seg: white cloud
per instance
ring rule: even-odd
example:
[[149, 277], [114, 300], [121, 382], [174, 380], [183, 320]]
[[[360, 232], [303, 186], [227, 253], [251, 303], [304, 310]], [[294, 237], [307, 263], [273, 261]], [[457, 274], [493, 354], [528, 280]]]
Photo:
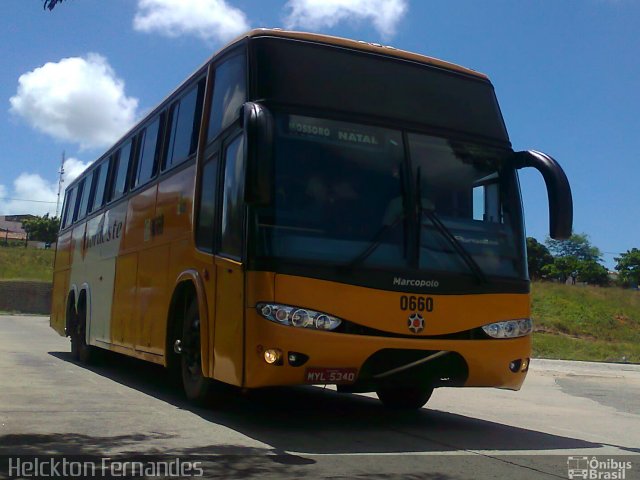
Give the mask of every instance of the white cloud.
[[307, 28], [313, 30], [318, 30], [324, 28], [332, 28], [341, 22], [348, 21], [355, 22], [370, 21], [378, 32], [385, 38], [391, 37], [395, 32], [397, 25], [409, 8], [406, 0], [289, 0], [285, 7], [290, 11], [284, 22], [287, 28]]
[[118, 78], [105, 58], [97, 54], [89, 54], [84, 58], [76, 57], [63, 59], [56, 63], [48, 63], [20, 76], [17, 94], [10, 99], [11, 112], [22, 117], [33, 127], [57, 139], [80, 144], [81, 148], [105, 147], [111, 144], [134, 124], [139, 100], [125, 95], [124, 82]]
[[[48, 212], [51, 216], [55, 215], [58, 186], [58, 181], [50, 182], [37, 174], [23, 172], [13, 181], [13, 189], [8, 189], [5, 185], [0, 185], [0, 215], [25, 214], [43, 215]], [[74, 158], [68, 158], [64, 164], [64, 171], [60, 204], [61, 210], [65, 187], [81, 174], [90, 164]]]
[[173, 37], [184, 35], [194, 35], [206, 41], [226, 42], [248, 30], [250, 27], [243, 11], [230, 5], [224, 0], [138, 0], [138, 10], [134, 18], [134, 29], [147, 33], [156, 32], [166, 36]]

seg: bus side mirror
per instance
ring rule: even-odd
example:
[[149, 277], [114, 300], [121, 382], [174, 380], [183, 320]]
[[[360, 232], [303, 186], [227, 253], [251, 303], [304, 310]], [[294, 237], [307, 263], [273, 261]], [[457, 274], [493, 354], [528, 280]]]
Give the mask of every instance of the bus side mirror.
[[273, 172], [273, 133], [274, 129], [272, 115], [264, 106], [253, 102], [246, 102], [242, 108], [242, 117], [245, 134], [246, 164], [245, 201], [250, 204], [268, 205], [271, 201]]
[[514, 167], [518, 169], [532, 167], [538, 170], [542, 175], [547, 188], [549, 208], [550, 236], [551, 238], [560, 240], [569, 238], [572, 234], [573, 212], [573, 206], [571, 190], [568, 180], [563, 170], [555, 159], [550, 156], [538, 151], [515, 152]]

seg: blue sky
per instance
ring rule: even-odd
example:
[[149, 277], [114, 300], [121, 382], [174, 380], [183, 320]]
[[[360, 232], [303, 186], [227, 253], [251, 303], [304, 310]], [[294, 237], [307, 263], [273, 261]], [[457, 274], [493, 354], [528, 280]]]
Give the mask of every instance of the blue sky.
[[[640, 246], [640, 176], [637, 164], [640, 160], [640, 2], [633, 0], [487, 0], [107, 0], [66, 0], [51, 12], [43, 10], [41, 0], [1, 0], [0, 5], [0, 147], [0, 214], [53, 212], [56, 204], [20, 201], [15, 199], [55, 202], [58, 166], [63, 149], [67, 156], [67, 183], [106, 148], [107, 144], [163, 98], [225, 42], [248, 27], [288, 27], [383, 43], [448, 60], [487, 73], [494, 83], [514, 149], [539, 149], [555, 157], [567, 171], [574, 195], [576, 232], [585, 232], [605, 254], [606, 265], [613, 266], [613, 254]], [[544, 240], [548, 229], [546, 190], [537, 172], [521, 173], [528, 235]]]

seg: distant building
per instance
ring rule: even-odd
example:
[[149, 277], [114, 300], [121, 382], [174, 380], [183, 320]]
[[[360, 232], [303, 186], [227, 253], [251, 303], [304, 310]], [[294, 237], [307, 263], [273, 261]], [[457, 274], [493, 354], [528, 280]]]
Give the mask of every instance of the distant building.
[[35, 218], [34, 215], [26, 214], [24, 215], [8, 215], [0, 216], [0, 240], [25, 240], [27, 236], [22, 224], [23, 221], [28, 219]]

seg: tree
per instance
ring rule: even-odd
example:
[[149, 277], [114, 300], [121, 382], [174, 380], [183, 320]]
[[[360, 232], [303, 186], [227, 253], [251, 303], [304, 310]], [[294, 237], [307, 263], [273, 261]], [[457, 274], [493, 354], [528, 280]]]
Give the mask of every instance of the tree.
[[609, 277], [607, 269], [595, 260], [591, 259], [585, 260], [581, 260], [573, 256], [567, 256], [563, 257], [556, 257], [552, 263], [542, 268], [543, 275], [556, 279], [564, 283], [571, 278], [574, 282], [577, 280], [594, 285], [605, 286], [609, 284]]
[[542, 273], [552, 278], [565, 282], [569, 279], [577, 280], [591, 284], [604, 286], [609, 284], [609, 277], [607, 269], [600, 263], [602, 255], [601, 251], [590, 243], [588, 235], [584, 234], [573, 234], [568, 240], [557, 240], [547, 239], [546, 244], [554, 257], [553, 263], [547, 265], [542, 268]]
[[549, 238], [546, 240], [546, 244], [550, 252], [556, 257], [567, 257], [571, 256], [576, 258], [579, 260], [594, 260], [598, 263], [601, 259], [603, 253], [596, 247], [591, 244], [586, 234], [573, 234], [569, 239], [563, 240], [554, 240]]
[[608, 271], [605, 267], [596, 261], [591, 259], [591, 260], [579, 260], [577, 271], [579, 280], [593, 285], [607, 286], [610, 282]]
[[553, 279], [556, 279], [564, 283], [570, 278], [575, 278], [577, 275], [579, 263], [580, 262], [576, 257], [570, 256], [566, 256], [564, 257], [558, 257], [553, 260], [553, 263], [544, 266], [541, 271], [543, 275]]
[[36, 217], [23, 221], [23, 227], [27, 234], [29, 239], [48, 243], [52, 243], [56, 241], [56, 239], [60, 224], [59, 218], [55, 217], [50, 218], [46, 213], [43, 217]]
[[620, 279], [624, 286], [638, 286], [640, 283], [640, 250], [636, 248], [632, 248], [614, 259], [617, 263], [615, 268], [620, 274]]
[[529, 276], [533, 279], [540, 279], [543, 275], [542, 269], [546, 266], [552, 264], [554, 260], [548, 249], [542, 244], [532, 237], [527, 237], [526, 241]]

